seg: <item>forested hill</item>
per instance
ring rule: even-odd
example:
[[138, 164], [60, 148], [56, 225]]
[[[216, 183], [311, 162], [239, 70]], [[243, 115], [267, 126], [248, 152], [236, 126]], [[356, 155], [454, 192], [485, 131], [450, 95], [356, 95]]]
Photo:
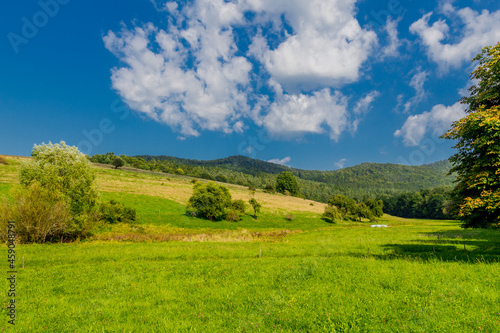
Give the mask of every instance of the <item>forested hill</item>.
[[[364, 163], [359, 165], [338, 170], [330, 171], [306, 170], [292, 168], [243, 156], [233, 156], [221, 159], [204, 161], [184, 159], [167, 156], [153, 156], [144, 155], [138, 156], [148, 162], [169, 162], [181, 167], [186, 166], [203, 169], [206, 176], [200, 177], [210, 179], [210, 175], [216, 180], [218, 175], [224, 174], [226, 179], [230, 182], [235, 182], [234, 173], [239, 173], [254, 176], [247, 181], [250, 186], [263, 187], [267, 184], [272, 183], [275, 176], [283, 171], [290, 171], [298, 177], [301, 184], [301, 191], [306, 197], [322, 201], [326, 198], [337, 193], [342, 193], [356, 198], [365, 197], [372, 197], [383, 194], [395, 194], [405, 192], [414, 192], [419, 190], [444, 186], [452, 186], [455, 176], [446, 176], [452, 165], [447, 161], [443, 161], [421, 166], [412, 166], [393, 164]], [[236, 183], [245, 184], [245, 182], [236, 181]]]
[[169, 156], [159, 155], [161, 156], [139, 155], [134, 157], [140, 157], [147, 161], [157, 160], [158, 161], [168, 161], [183, 165], [210, 167], [217, 167], [252, 175], [258, 175], [262, 173], [278, 174], [284, 171], [291, 171], [292, 169], [286, 166], [268, 162], [239, 155], [220, 159], [210, 160], [200, 160], [186, 159]]

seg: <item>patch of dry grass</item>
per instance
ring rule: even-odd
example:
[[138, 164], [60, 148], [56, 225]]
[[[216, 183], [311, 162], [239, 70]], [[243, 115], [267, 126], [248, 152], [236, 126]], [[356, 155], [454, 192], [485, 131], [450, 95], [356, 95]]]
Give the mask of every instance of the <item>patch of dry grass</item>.
[[196, 242], [272, 242], [284, 241], [287, 236], [303, 232], [299, 230], [281, 230], [259, 231], [250, 231], [246, 229], [230, 230], [215, 230], [205, 229], [201, 232], [197, 230], [189, 230], [169, 227], [155, 226], [150, 225], [142, 226], [137, 226], [120, 224], [113, 227], [111, 231], [100, 233], [92, 237], [93, 240], [102, 241], [135, 242], [160, 242], [173, 241]]

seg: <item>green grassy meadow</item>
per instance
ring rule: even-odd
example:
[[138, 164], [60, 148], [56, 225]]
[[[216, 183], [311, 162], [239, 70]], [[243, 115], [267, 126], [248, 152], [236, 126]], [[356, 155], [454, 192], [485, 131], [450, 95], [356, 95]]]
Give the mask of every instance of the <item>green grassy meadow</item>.
[[[186, 216], [181, 198], [177, 201], [154, 195], [107, 190], [101, 194], [104, 200], [114, 199], [137, 209], [138, 221], [132, 225], [105, 226], [90, 239], [71, 243], [17, 245], [16, 327], [7, 323], [8, 281], [4, 280], [3, 304], [0, 331], [33, 332], [500, 332], [500, 233], [494, 230], [463, 230], [456, 221], [414, 220], [385, 216], [380, 220], [389, 228], [371, 228], [369, 222], [327, 223], [316, 212], [295, 210], [292, 222], [283, 217], [291, 211], [267, 209], [254, 221], [250, 209], [240, 222], [213, 222]], [[123, 171], [101, 171], [104, 178], [120, 174], [126, 178], [142, 180]], [[0, 195], [7, 194], [13, 183], [3, 182], [0, 186]], [[171, 186], [191, 186], [188, 181], [174, 179]], [[4, 272], [8, 272], [7, 247], [2, 245], [4, 256]], [[276, 200], [290, 199], [276, 196]], [[21, 268], [22, 257], [26, 267]]]

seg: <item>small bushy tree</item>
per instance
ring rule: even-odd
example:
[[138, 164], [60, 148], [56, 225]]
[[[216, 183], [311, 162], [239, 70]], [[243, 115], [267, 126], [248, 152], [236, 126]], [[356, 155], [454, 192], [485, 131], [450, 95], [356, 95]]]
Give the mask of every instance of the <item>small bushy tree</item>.
[[21, 166], [19, 177], [21, 185], [28, 186], [36, 180], [44, 188], [53, 192], [58, 192], [68, 199], [71, 211], [74, 216], [93, 209], [98, 203], [99, 194], [97, 189], [96, 180], [96, 174], [86, 156], [80, 152], [73, 146], [67, 146], [63, 140], [58, 144], [50, 144], [35, 145], [32, 154], [32, 159]]
[[187, 210], [188, 214], [193, 215], [193, 211], [198, 216], [206, 218], [210, 220], [218, 220], [224, 218], [228, 209], [232, 207], [231, 195], [228, 189], [221, 185], [211, 182], [204, 184], [198, 182], [193, 185], [193, 194], [188, 201]]
[[254, 218], [257, 219], [257, 214], [260, 213], [261, 208], [262, 206], [255, 198], [251, 198], [249, 201], [250, 205], [253, 207], [254, 211]]
[[124, 166], [125, 164], [124, 160], [121, 158], [117, 156], [118, 157], [115, 157], [112, 161], [112, 165], [115, 166], [115, 169], [119, 169], [117, 168]]
[[299, 186], [297, 181], [295, 177], [292, 172], [288, 171], [285, 171], [278, 175], [276, 182], [276, 191], [280, 193], [285, 193], [285, 191], [288, 191], [290, 195], [297, 196], [299, 193]]

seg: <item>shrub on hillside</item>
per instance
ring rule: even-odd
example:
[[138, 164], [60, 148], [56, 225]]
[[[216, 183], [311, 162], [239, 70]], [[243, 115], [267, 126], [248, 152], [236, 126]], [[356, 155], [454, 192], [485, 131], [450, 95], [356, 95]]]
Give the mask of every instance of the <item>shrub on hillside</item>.
[[326, 205], [324, 212], [322, 216], [323, 218], [324, 219], [331, 222], [334, 222], [338, 220], [341, 220], [342, 218], [341, 214], [339, 210], [336, 206], [328, 205], [327, 207]]
[[232, 208], [237, 212], [239, 212], [243, 214], [245, 213], [246, 206], [244, 201], [240, 199], [236, 200], [235, 199], [232, 203]]
[[226, 213], [225, 219], [228, 221], [233, 222], [238, 221], [240, 220], [240, 216], [239, 216], [238, 212], [232, 209], [230, 211], [229, 209]]
[[112, 224], [121, 222], [124, 223], [129, 223], [135, 221], [136, 217], [136, 210], [132, 208], [124, 206], [124, 205], [114, 200], [110, 200], [112, 201], [107, 201], [102, 203], [99, 208], [99, 218], [107, 223], [111, 223]]
[[218, 220], [224, 218], [228, 209], [232, 207], [231, 195], [228, 189], [223, 186], [209, 181], [207, 184], [195, 183], [193, 187], [193, 193], [188, 202], [186, 213], [196, 211], [197, 216], [204, 217], [210, 220]]
[[0, 164], [6, 165], [7, 163], [8, 165], [6, 158], [2, 156], [0, 156]]
[[70, 227], [71, 216], [69, 204], [64, 196], [59, 192], [51, 191], [42, 187], [39, 182], [35, 181], [26, 187], [17, 187], [12, 190], [12, 201], [5, 199], [0, 204], [0, 216], [1, 234], [2, 240], [6, 241], [8, 234], [8, 225], [9, 221], [14, 221], [18, 240], [22, 243], [42, 243], [63, 237]]

